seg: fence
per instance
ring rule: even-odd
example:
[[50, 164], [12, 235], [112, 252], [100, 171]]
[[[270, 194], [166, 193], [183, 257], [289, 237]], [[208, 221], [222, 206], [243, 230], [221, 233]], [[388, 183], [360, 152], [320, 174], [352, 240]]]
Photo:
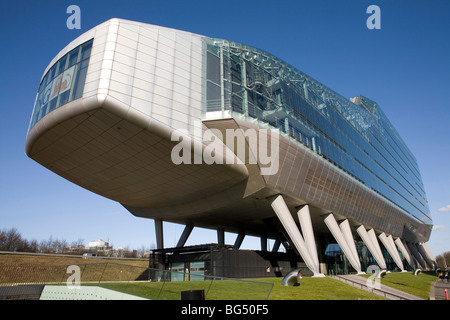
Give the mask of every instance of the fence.
[[49, 266], [41, 265], [0, 265], [0, 299], [37, 299], [42, 298], [43, 292], [48, 292], [52, 287], [52, 295], [47, 296], [56, 299], [124, 299], [179, 300], [181, 296], [181, 291], [192, 290], [204, 290], [206, 300], [263, 300], [269, 297], [273, 284], [264, 282], [213, 277], [202, 275], [140, 267], [108, 262], [82, 264]]

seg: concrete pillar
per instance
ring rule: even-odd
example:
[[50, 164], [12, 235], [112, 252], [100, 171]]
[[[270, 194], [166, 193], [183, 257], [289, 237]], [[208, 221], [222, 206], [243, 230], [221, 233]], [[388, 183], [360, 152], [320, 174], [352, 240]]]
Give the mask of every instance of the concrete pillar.
[[154, 220], [155, 226], [156, 239], [157, 245], [157, 249], [163, 249], [164, 247], [163, 227], [163, 221], [159, 219], [156, 219]]
[[418, 242], [417, 247], [421, 255], [430, 269], [434, 269], [434, 265], [431, 258], [429, 256], [426, 250], [423, 245], [423, 243], [419, 243]]
[[[359, 258], [355, 257], [355, 256], [352, 250], [347, 242], [346, 238], [342, 232], [335, 219], [332, 213], [324, 216], [324, 221], [330, 231], [334, 237], [352, 266], [359, 274], [362, 273]], [[352, 238], [353, 246], [354, 244], [353, 240]], [[342, 227], [345, 229], [345, 226]]]
[[194, 227], [193, 225], [186, 225], [180, 238], [176, 246], [178, 248], [183, 247], [185, 244]]
[[345, 239], [348, 246], [360, 270], [356, 269], [359, 273], [363, 273], [361, 270], [361, 265], [358, 253], [356, 247], [355, 243], [350, 226], [348, 219], [346, 219], [340, 223], [339, 222], [339, 226]]
[[390, 236], [387, 236], [388, 243], [389, 243], [392, 249], [393, 253], [396, 257], [395, 258], [399, 263], [398, 265], [396, 261], [396, 263], [399, 267], [402, 272], [406, 272], [406, 269], [405, 271], [404, 266], [401, 258], [397, 248], [394, 242], [392, 235], [388, 235]]
[[373, 244], [379, 258], [379, 259], [383, 261], [384, 268], [381, 269], [387, 269], [386, 263], [380, 246], [377, 239], [376, 234], [374, 229], [373, 228], [367, 231], [367, 232]]
[[394, 242], [395, 243], [397, 247], [405, 258], [405, 259], [410, 266], [414, 269], [415, 269], [415, 264], [411, 255], [410, 254], [409, 250], [406, 248], [403, 242], [400, 238], [396, 238]]
[[407, 242], [407, 245], [414, 257], [419, 264], [423, 269], [426, 269], [426, 264], [422, 257], [421, 256], [415, 244]]
[[[382, 252], [380, 251], [382, 250], [377, 250], [377, 246], [379, 247], [378, 242], [374, 243], [371, 237], [363, 225], [361, 225], [356, 229], [359, 235], [372, 255], [375, 259], [380, 267], [382, 269], [386, 270], [386, 263], [383, 257], [378, 251]], [[376, 238], [375, 236], [375, 240], [376, 242]]]
[[267, 237], [260, 237], [261, 249], [261, 251], [267, 251]]
[[404, 271], [403, 264], [398, 254], [398, 252], [396, 252], [396, 248], [392, 246], [388, 238], [384, 232], [382, 232], [378, 237], [385, 247], [396, 264], [400, 270]]
[[434, 268], [437, 269], [438, 267], [438, 265], [436, 259], [432, 253], [427, 243], [425, 241], [423, 244], [423, 248], [424, 248], [431, 261], [434, 265]]
[[293, 244], [303, 259], [308, 268], [313, 272], [314, 276], [325, 276], [319, 272], [319, 266], [314, 263], [314, 260], [309, 252], [304, 240], [289, 210], [282, 196], [281, 195], [277, 195], [268, 198], [271, 204], [271, 205]]
[[319, 267], [319, 263], [314, 234], [311, 220], [309, 206], [305, 205], [297, 209], [297, 213], [305, 243], [312, 258], [315, 266]]
[[225, 233], [224, 229], [218, 229], [217, 231], [218, 245], [225, 245]]

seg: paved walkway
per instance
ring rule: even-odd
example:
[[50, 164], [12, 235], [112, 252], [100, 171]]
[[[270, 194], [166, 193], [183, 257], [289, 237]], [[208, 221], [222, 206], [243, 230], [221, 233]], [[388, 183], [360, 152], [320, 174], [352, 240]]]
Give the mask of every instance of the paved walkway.
[[424, 299], [402, 291], [393, 288], [382, 284], [376, 281], [372, 281], [360, 276], [356, 275], [341, 275], [337, 276], [332, 277], [351, 285], [356, 287], [379, 295], [387, 298], [391, 300], [424, 300]]
[[430, 295], [430, 300], [446, 300], [445, 288], [446, 290], [447, 288], [447, 293], [450, 298], [450, 282], [446, 280], [442, 281], [441, 279], [437, 279], [432, 285]]

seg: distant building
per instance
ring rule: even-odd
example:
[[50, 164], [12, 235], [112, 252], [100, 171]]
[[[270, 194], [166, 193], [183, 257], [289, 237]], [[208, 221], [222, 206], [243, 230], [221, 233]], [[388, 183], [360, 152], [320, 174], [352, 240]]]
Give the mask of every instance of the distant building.
[[108, 242], [101, 239], [97, 239], [89, 242], [87, 246], [80, 244], [74, 246], [70, 246], [65, 248], [66, 252], [73, 254], [82, 254], [89, 253], [98, 254], [102, 256], [114, 257], [121, 258], [137, 258], [138, 256], [143, 257], [149, 257], [151, 252], [138, 252], [138, 250], [121, 247], [115, 248]]
[[110, 247], [109, 242], [106, 242], [100, 239], [99, 240], [91, 241], [89, 242], [87, 247], [85, 248], [105, 248]]
[[120, 247], [118, 248], [113, 250], [113, 257], [126, 258], [136, 258], [137, 256], [137, 250], [133, 249], [123, 248], [124, 247]]
[[100, 240], [90, 241], [86, 247], [87, 250], [92, 251], [99, 253], [104, 253], [102, 254], [109, 255], [113, 251], [113, 247], [111, 246], [110, 246], [109, 242], [99, 239]]

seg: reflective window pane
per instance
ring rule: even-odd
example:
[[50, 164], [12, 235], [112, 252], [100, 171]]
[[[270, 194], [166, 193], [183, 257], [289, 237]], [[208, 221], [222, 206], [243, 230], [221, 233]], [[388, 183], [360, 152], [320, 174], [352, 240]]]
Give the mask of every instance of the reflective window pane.
[[69, 52], [65, 55], [53, 65], [44, 77], [39, 87], [35, 105], [33, 110], [32, 117], [30, 124], [30, 129], [45, 115], [55, 109], [73, 100], [81, 97], [83, 92], [92, 44], [92, 39]]

